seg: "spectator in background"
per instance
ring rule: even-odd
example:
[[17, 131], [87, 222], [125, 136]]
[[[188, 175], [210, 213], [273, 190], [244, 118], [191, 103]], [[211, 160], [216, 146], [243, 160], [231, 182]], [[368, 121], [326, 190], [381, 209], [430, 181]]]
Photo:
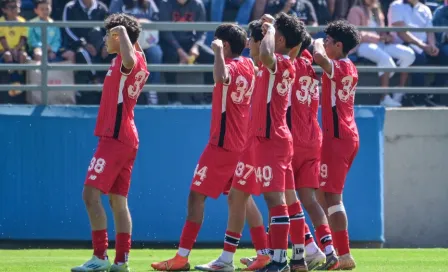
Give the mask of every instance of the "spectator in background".
[[[73, 28], [65, 27], [65, 37], [66, 37], [69, 48], [76, 53], [75, 59], [77, 64], [87, 64], [100, 63], [101, 61], [103, 44], [103, 38], [105, 33], [103, 29], [99, 27], [93, 28]], [[66, 3], [63, 13], [63, 21], [104, 21], [108, 13], [108, 10], [105, 4], [96, 0], [74, 0]], [[77, 71], [75, 74], [75, 83], [79, 84], [98, 83], [97, 73], [94, 71]], [[79, 92], [78, 104], [99, 104], [101, 97], [101, 92]]]
[[[26, 52], [26, 44], [28, 33], [27, 27], [16, 26], [8, 27], [2, 26], [0, 29], [0, 58], [2, 62], [9, 63], [26, 63], [28, 56]], [[19, 16], [20, 12], [21, 4], [19, 0], [1, 0], [0, 5], [4, 16], [0, 17], [0, 22], [11, 21], [26, 22], [23, 17]], [[9, 72], [5, 72], [1, 73], [1, 83], [21, 84], [25, 83], [25, 75], [24, 71], [13, 71]], [[12, 90], [7, 93], [2, 91], [0, 95], [0, 100], [5, 103], [25, 103], [25, 93], [17, 90]]]
[[[159, 21], [159, 10], [154, 0], [112, 0], [110, 6], [110, 13], [115, 13], [122, 12], [133, 16], [139, 19], [141, 23]], [[148, 64], [162, 64], [162, 50], [158, 44], [159, 40], [159, 32], [152, 30], [143, 30], [139, 38], [139, 43], [145, 54]], [[137, 103], [140, 104], [158, 104], [157, 92], [143, 92], [139, 97]], [[148, 82], [152, 84], [159, 84], [161, 80], [160, 72], [151, 72]], [[146, 39], [143, 43], [141, 39]]]
[[[394, 60], [395, 58], [399, 67], [408, 67], [415, 61], [415, 55], [413, 50], [409, 47], [402, 44], [391, 43], [393, 39], [392, 35], [384, 32], [379, 33], [367, 31], [361, 31], [361, 43], [357, 49], [357, 55], [375, 63], [380, 67], [385, 67], [392, 68], [396, 67]], [[349, 22], [357, 26], [382, 27], [385, 25], [383, 14], [378, 0], [357, 0], [355, 6], [351, 8], [347, 18]], [[394, 99], [388, 94], [383, 98], [381, 103], [385, 106], [392, 106], [397, 107], [401, 106], [401, 97], [394, 94]], [[389, 80], [393, 73], [387, 72], [380, 72], [379, 75], [381, 79], [381, 87], [389, 87]], [[405, 86], [407, 79], [407, 74], [403, 74], [400, 80], [400, 86]]]
[[[257, 2], [254, 0], [207, 0], [209, 5], [210, 13], [210, 21], [215, 22], [236, 22], [241, 25], [246, 25], [249, 23], [254, 5]], [[208, 32], [207, 35], [206, 44], [210, 45], [214, 38], [214, 32]], [[248, 54], [242, 54], [248, 57]]]
[[[388, 12], [388, 21], [390, 26], [407, 27], [415, 28], [424, 27], [432, 27], [432, 14], [429, 8], [418, 0], [395, 0], [390, 6]], [[393, 33], [394, 38], [394, 42], [399, 44], [406, 43], [415, 51], [416, 58], [413, 64], [419, 66], [428, 64], [428, 58], [438, 56], [439, 52], [436, 42], [434, 33], [430, 32], [415, 32], [408, 31], [404, 32]], [[411, 106], [424, 105], [432, 106], [436, 105], [432, 95], [412, 95], [407, 97], [405, 102]], [[411, 78], [411, 85], [417, 87], [425, 85], [425, 74], [421, 73], [412, 73]]]
[[328, 1], [333, 20], [346, 19], [350, 10], [354, 5], [357, 0], [330, 0]]
[[[165, 63], [169, 63], [192, 64], [196, 62], [203, 64], [211, 64], [214, 60], [214, 55], [212, 49], [204, 44], [206, 36], [205, 32], [201, 31], [165, 31], [160, 33], [160, 42], [163, 53], [163, 58]], [[205, 8], [201, 0], [165, 0], [160, 3], [160, 21], [185, 22], [200, 22], [206, 20]], [[182, 94], [168, 93], [168, 100], [175, 103], [187, 104], [210, 103], [211, 99], [210, 93], [204, 94]], [[176, 73], [165, 73], [166, 84], [176, 84]], [[214, 81], [212, 73], [204, 73], [204, 83], [212, 85]]]
[[274, 16], [279, 13], [283, 12], [289, 15], [294, 15], [298, 17], [305, 24], [311, 26], [317, 26], [318, 22], [316, 14], [313, 6], [311, 2], [307, 0], [269, 0], [266, 6], [265, 13], [270, 14]]
[[[440, 65], [447, 66], [448, 64], [448, 32], [435, 32], [437, 45], [440, 50], [438, 58]], [[433, 24], [435, 26], [441, 26], [448, 27], [448, 0], [445, 0], [444, 6], [440, 6], [434, 13]], [[438, 87], [442, 87], [447, 85], [448, 78], [446, 74], [435, 74], [435, 78], [434, 85]]]
[[[62, 43], [61, 32], [59, 27], [47, 27], [48, 57], [49, 62], [55, 62], [63, 60], [74, 62], [74, 52], [66, 49], [62, 47]], [[30, 27], [28, 34], [28, 42], [30, 50], [35, 61], [41, 61], [42, 53], [42, 42], [41, 27]], [[52, 18], [50, 17], [52, 9], [51, 0], [34, 0], [34, 11], [38, 16], [31, 20], [33, 22], [44, 21], [49, 22], [53, 22]]]

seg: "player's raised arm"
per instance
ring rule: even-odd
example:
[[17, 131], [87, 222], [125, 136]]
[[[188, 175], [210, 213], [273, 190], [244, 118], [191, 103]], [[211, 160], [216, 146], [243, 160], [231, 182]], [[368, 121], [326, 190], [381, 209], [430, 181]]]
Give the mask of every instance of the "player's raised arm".
[[228, 69], [225, 64], [224, 49], [223, 43], [221, 39], [216, 39], [212, 42], [211, 46], [214, 52], [214, 61], [213, 76], [215, 83], [221, 82], [222, 83], [228, 83], [229, 77], [229, 73]]
[[322, 38], [321, 38], [314, 40], [314, 48], [313, 52], [314, 60], [327, 74], [332, 75], [332, 63], [331, 59], [327, 56], [324, 46], [324, 42]]
[[275, 27], [271, 24], [267, 22], [265, 22], [262, 26], [264, 37], [260, 45], [260, 60], [263, 64], [264, 65], [272, 71], [275, 71], [275, 66], [276, 64], [274, 51], [275, 53]]
[[121, 25], [120, 25], [110, 29], [110, 35], [115, 36], [113, 35], [118, 35], [118, 36], [120, 43], [120, 54], [122, 59], [122, 63], [124, 67], [125, 68], [131, 70], [134, 66], [136, 62], [136, 58], [134, 46], [131, 42], [125, 27]]

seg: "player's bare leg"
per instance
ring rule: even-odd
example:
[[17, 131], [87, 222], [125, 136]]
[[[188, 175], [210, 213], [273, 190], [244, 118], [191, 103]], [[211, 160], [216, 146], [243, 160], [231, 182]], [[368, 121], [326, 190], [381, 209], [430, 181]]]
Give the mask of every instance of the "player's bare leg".
[[131, 246], [132, 221], [128, 206], [128, 202], [126, 197], [119, 195], [113, 194], [109, 194], [109, 200], [112, 211], [113, 211], [115, 228], [116, 232], [116, 243], [115, 241], [116, 254], [115, 259], [110, 271], [117, 272], [125, 272], [130, 271], [128, 264], [128, 258]]
[[355, 261], [350, 253], [347, 216], [346, 214], [344, 204], [343, 206], [342, 194], [337, 194], [325, 192], [325, 203], [327, 206], [328, 218], [333, 235], [334, 236], [335, 244], [339, 256], [339, 269], [346, 270], [350, 270], [356, 267]]
[[[331, 254], [334, 250], [331, 234], [327, 218], [323, 209], [317, 200], [316, 195], [316, 189], [312, 188], [299, 188], [298, 190], [299, 198], [304, 208], [307, 212], [316, 230], [317, 237], [323, 245], [323, 250], [329, 254]], [[307, 226], [305, 226], [306, 231], [305, 236], [305, 251], [306, 255], [305, 260], [308, 265], [308, 269], [312, 270], [324, 263], [326, 256], [319, 248], [312, 237], [311, 232]]]
[[94, 251], [92, 259], [91, 259], [82, 265], [71, 269], [72, 272], [95, 271], [109, 271], [111, 265], [108, 259], [107, 252], [108, 245], [107, 226], [107, 219], [105, 211], [101, 201], [101, 191], [95, 188], [88, 186], [84, 186], [82, 197], [86, 207], [89, 218], [92, 231], [92, 242]]
[[290, 267], [291, 271], [297, 272], [302, 271], [308, 271], [307, 265], [304, 258], [305, 248], [305, 217], [299, 200], [297, 197], [295, 190], [286, 190], [285, 194], [286, 202], [288, 207], [288, 211], [290, 222], [290, 227], [289, 232], [291, 241], [293, 245], [292, 252], [292, 256], [290, 262]]
[[187, 218], [182, 231], [178, 251], [174, 258], [165, 261], [152, 263], [151, 265], [155, 270], [166, 271], [185, 271], [190, 269], [190, 265], [188, 261], [188, 257], [194, 245], [203, 221], [206, 196], [200, 193], [191, 190], [188, 199]]

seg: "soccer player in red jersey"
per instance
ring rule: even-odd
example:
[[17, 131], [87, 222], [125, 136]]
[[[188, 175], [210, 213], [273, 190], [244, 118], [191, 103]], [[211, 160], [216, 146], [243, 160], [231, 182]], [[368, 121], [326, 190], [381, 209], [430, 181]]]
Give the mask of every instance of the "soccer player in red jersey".
[[[134, 121], [134, 109], [138, 97], [149, 75], [144, 55], [137, 41], [141, 28], [137, 20], [133, 17], [123, 14], [112, 14], [105, 20], [105, 27], [107, 31], [105, 42], [108, 54], [117, 54], [116, 58], [114, 58], [104, 81], [103, 90], [95, 131], [95, 135], [99, 137], [98, 146], [89, 166], [83, 192], [83, 197], [89, 217], [92, 230], [92, 239], [94, 251], [92, 259], [80, 266], [73, 268], [72, 271], [120, 271], [129, 271], [128, 262], [128, 256], [131, 245], [131, 218], [128, 207], [127, 198], [130, 185], [131, 174], [139, 143], [138, 135]], [[116, 235], [116, 256], [113, 266], [109, 262], [107, 254], [108, 243], [106, 214], [101, 203], [101, 194], [108, 194], [114, 216]]]
[[203, 152], [195, 169], [188, 201], [188, 210], [187, 219], [183, 228], [178, 251], [174, 258], [165, 261], [153, 263], [152, 267], [157, 270], [167, 271], [182, 270], [189, 270], [190, 266], [188, 259], [189, 254], [193, 247], [203, 221], [205, 201], [207, 197], [218, 198], [220, 194], [228, 190], [242, 152], [245, 146], [248, 132], [250, 103], [255, 81], [253, 62], [249, 59], [240, 56], [246, 44], [247, 35], [244, 29], [234, 24], [223, 24], [215, 30], [215, 39], [212, 44], [215, 55], [214, 68], [213, 72], [215, 83], [213, 93], [211, 127], [209, 142]]
[[[273, 260], [259, 270], [262, 271], [289, 271], [287, 260], [289, 221], [288, 208], [285, 202], [285, 181], [291, 161], [293, 151], [291, 134], [286, 123], [286, 115], [289, 97], [295, 74], [295, 68], [288, 55], [293, 48], [300, 46], [305, 30], [304, 26], [298, 18], [281, 13], [276, 18], [274, 25], [265, 22], [262, 26], [264, 36], [259, 45], [257, 81], [256, 81], [252, 104], [252, 143], [251, 147], [255, 161], [242, 161], [235, 174], [238, 178], [234, 179], [229, 196], [229, 219], [226, 233], [225, 244], [230, 236], [240, 236], [243, 229], [247, 203], [251, 194], [258, 195], [263, 192], [271, 216], [270, 225], [270, 243], [273, 254]], [[258, 49], [252, 36], [249, 45], [253, 56], [253, 48]], [[230, 249], [225, 245], [223, 253], [217, 261], [222, 259]], [[207, 270], [214, 271], [213, 265], [209, 265]], [[264, 256], [257, 256], [257, 260], [264, 259]], [[256, 179], [248, 178], [255, 173]], [[234, 252], [238, 243], [234, 243]], [[288, 173], [292, 175], [292, 170]]]
[[[321, 168], [320, 189], [323, 193], [320, 198], [321, 205], [327, 213], [336, 249], [339, 256], [339, 269], [351, 269], [355, 267], [355, 262], [350, 253], [347, 226], [347, 218], [342, 199], [342, 194], [347, 174], [358, 151], [359, 145], [359, 137], [354, 115], [354, 103], [355, 91], [358, 80], [358, 75], [356, 67], [347, 57], [348, 53], [360, 43], [360, 36], [356, 27], [344, 21], [340, 20], [329, 23], [325, 30], [326, 36], [325, 41], [318, 39], [314, 41], [314, 60], [324, 71], [322, 78], [322, 118], [323, 138], [321, 158]], [[327, 267], [331, 266], [327, 257]]]

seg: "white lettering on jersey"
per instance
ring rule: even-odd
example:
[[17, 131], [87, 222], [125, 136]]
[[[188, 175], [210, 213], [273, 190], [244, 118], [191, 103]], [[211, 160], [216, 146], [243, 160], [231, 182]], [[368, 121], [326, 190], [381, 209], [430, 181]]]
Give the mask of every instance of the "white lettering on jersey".
[[137, 99], [145, 83], [147, 78], [146, 73], [144, 70], [140, 70], [135, 76], [134, 80], [135, 80], [134, 84], [129, 86], [127, 92], [128, 92], [128, 96], [132, 99]]

